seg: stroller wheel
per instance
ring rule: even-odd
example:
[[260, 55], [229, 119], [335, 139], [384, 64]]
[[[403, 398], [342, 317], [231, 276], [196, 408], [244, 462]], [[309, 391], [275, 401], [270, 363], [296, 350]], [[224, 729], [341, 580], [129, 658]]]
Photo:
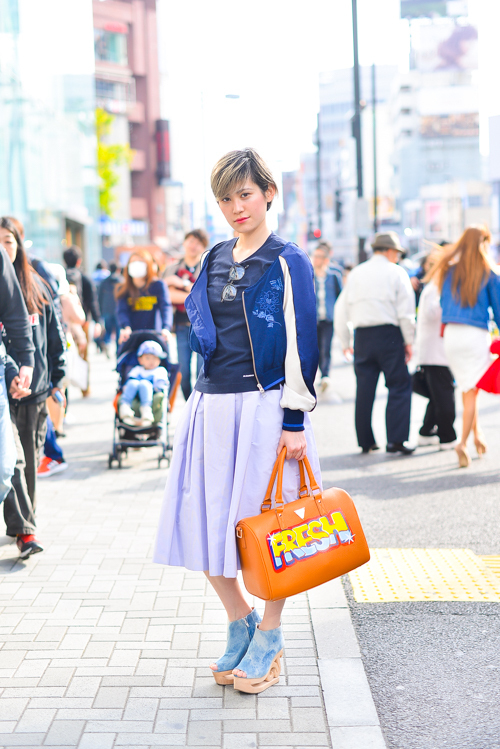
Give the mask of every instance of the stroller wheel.
[[111, 453], [108, 458], [108, 469], [112, 469], [113, 465], [114, 456]]

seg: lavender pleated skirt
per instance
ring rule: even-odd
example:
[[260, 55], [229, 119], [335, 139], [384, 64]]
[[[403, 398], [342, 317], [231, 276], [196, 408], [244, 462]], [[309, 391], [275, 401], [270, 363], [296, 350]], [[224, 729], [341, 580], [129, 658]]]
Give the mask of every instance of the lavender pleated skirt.
[[[257, 392], [230, 394], [203, 394], [194, 390], [188, 401], [176, 430], [173, 454], [161, 512], [154, 556], [155, 562], [232, 578], [240, 568], [234, 529], [240, 519], [258, 514], [267, 488], [282, 430], [283, 411], [280, 406], [281, 390], [272, 390], [263, 395]], [[286, 503], [297, 498], [299, 486], [298, 462], [291, 460], [285, 463], [283, 482], [283, 496]], [[305, 413], [305, 430], [308, 457], [318, 483], [321, 479], [318, 456], [309, 416]]]

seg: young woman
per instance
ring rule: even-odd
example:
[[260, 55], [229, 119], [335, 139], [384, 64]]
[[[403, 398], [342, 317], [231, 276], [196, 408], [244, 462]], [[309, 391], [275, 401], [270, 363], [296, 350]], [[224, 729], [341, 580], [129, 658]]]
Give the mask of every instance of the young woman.
[[65, 340], [55, 312], [52, 297], [45, 283], [29, 264], [18, 230], [8, 218], [2, 217], [0, 221], [0, 241], [13, 264], [30, 318], [35, 354], [35, 363], [30, 393], [23, 398], [20, 389], [20, 374], [16, 371], [21, 362], [8, 339], [6, 347], [14, 362], [7, 370], [7, 384], [12, 398], [10, 411], [17, 451], [17, 462], [12, 482], [12, 488], [4, 501], [4, 517], [7, 528], [7, 535], [16, 537], [22, 559], [43, 550], [35, 537], [36, 481], [40, 450], [44, 443], [47, 417], [46, 400], [49, 395], [58, 393], [64, 403], [64, 396], [61, 387], [65, 372]]
[[463, 420], [461, 441], [455, 447], [461, 468], [469, 466], [471, 461], [467, 446], [468, 435], [473, 432], [476, 449], [479, 456], [486, 452], [487, 447], [478, 424], [477, 403], [477, 383], [491, 363], [490, 348], [491, 341], [488, 329], [491, 308], [496, 325], [500, 327], [500, 279], [488, 254], [488, 248], [491, 237], [485, 226], [469, 226], [456, 243], [446, 250], [429, 275], [436, 282], [441, 293], [442, 321], [444, 325], [444, 344], [446, 357], [457, 384], [463, 394]]
[[173, 316], [169, 293], [165, 282], [157, 277], [152, 256], [145, 250], [134, 250], [130, 257], [124, 272], [124, 282], [117, 287], [117, 304], [116, 313], [118, 324], [121, 329], [119, 343], [126, 341], [134, 330], [152, 330], [161, 331], [166, 337], [172, 325]]
[[265, 680], [271, 670], [279, 672], [279, 659], [284, 643], [280, 617], [285, 601], [266, 602], [263, 619], [247, 604], [236, 578], [239, 565], [234, 528], [239, 520], [259, 513], [276, 455], [286, 446], [288, 460], [284, 471], [283, 492], [285, 502], [296, 498], [299, 484], [297, 460], [307, 454], [319, 480], [319, 464], [308, 414], [317, 404], [313, 384], [318, 362], [313, 269], [305, 252], [277, 236], [267, 227], [266, 216], [278, 188], [266, 164], [252, 148], [228, 153], [214, 166], [211, 183], [214, 195], [227, 222], [237, 237], [219, 244], [203, 257], [201, 272], [185, 304], [192, 327], [191, 341], [194, 349], [203, 356], [203, 366], [176, 433], [176, 442], [159, 527], [154, 561], [205, 572], [227, 612], [229, 621], [226, 653], [211, 667], [217, 684], [231, 684], [243, 691], [261, 691], [275, 682]]

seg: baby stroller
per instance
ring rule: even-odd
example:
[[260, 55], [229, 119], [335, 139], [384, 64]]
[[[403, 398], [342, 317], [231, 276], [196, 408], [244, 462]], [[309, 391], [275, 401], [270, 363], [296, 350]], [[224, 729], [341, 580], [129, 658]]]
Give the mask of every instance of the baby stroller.
[[[119, 375], [119, 385], [113, 404], [115, 412], [112, 453], [109, 454], [108, 467], [112, 468], [115, 461], [121, 469], [123, 457], [126, 456], [129, 448], [148, 447], [159, 447], [158, 468], [164, 460], [169, 467], [172, 449], [169, 439], [169, 414], [172, 410], [181, 378], [178, 364], [172, 364], [168, 359], [169, 350], [166, 341], [156, 331], [140, 330], [132, 333], [129, 339], [120, 346], [117, 353], [117, 364], [116, 369]], [[120, 421], [119, 414], [119, 401], [123, 386], [132, 368], [138, 364], [137, 352], [142, 342], [155, 341], [160, 345], [167, 356], [162, 362], [169, 375], [169, 381], [168, 392], [155, 393], [153, 399], [153, 411], [154, 419], [153, 423], [147, 426], [135, 426]], [[138, 417], [140, 404], [137, 398], [132, 402], [132, 407]]]

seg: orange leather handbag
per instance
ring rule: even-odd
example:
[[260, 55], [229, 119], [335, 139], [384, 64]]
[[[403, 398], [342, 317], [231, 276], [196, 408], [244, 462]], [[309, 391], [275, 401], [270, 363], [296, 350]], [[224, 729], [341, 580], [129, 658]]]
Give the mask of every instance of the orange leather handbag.
[[[283, 471], [286, 451], [284, 447], [274, 466], [260, 515], [240, 520], [236, 528], [237, 541], [245, 587], [252, 594], [264, 600], [277, 600], [303, 592], [344, 574], [366, 563], [371, 557], [357, 512], [351, 497], [341, 489], [331, 488], [321, 492], [307, 458], [299, 462], [300, 478], [299, 499], [283, 504], [282, 493]], [[274, 509], [270, 498], [277, 477], [277, 484]], [[306, 483], [304, 466], [308, 475], [310, 489]]]

